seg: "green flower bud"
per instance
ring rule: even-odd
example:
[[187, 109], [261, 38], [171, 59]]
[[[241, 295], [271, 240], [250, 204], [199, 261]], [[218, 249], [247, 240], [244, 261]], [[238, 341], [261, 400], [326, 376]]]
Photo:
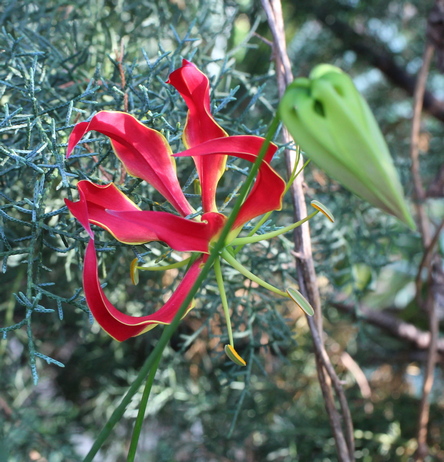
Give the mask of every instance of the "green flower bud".
[[350, 77], [335, 66], [323, 64], [315, 67], [308, 78], [299, 78], [289, 85], [279, 105], [280, 118], [302, 150], [321, 168], [344, 186], [373, 205], [388, 213], [393, 215], [412, 228], [416, 228], [404, 199], [403, 190], [386, 143], [369, 107], [354, 85]]

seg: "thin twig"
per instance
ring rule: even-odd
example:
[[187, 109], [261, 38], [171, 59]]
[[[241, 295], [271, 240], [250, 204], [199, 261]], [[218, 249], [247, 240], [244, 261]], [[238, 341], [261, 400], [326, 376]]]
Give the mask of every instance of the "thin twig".
[[[417, 440], [418, 442], [418, 448], [414, 459], [418, 462], [422, 462], [428, 454], [427, 438], [430, 409], [430, 395], [434, 381], [434, 372], [438, 356], [437, 347], [439, 328], [439, 324], [433, 290], [430, 290], [428, 299], [429, 315], [430, 343], [428, 351], [427, 361], [422, 391], [422, 396], [419, 411]], [[430, 275], [430, 280], [434, 277]]]
[[[295, 249], [298, 277], [299, 289], [308, 299], [314, 308], [315, 314], [314, 318], [307, 318], [313, 340], [316, 357], [317, 372], [327, 412], [338, 452], [338, 457], [341, 462], [354, 461], [353, 425], [347, 402], [340, 382], [325, 350], [321, 334], [323, 331], [321, 305], [311, 247], [311, 241], [308, 222], [295, 229]], [[273, 37], [273, 49], [276, 67], [279, 94], [281, 97], [287, 86], [293, 79], [290, 62], [286, 49], [282, 11], [280, 0], [262, 0], [261, 3], [266, 14]], [[298, 221], [307, 214], [304, 190], [303, 191], [304, 179], [302, 171], [293, 183], [291, 190], [294, 205], [295, 219]], [[286, 149], [285, 154], [288, 172], [293, 172], [296, 160], [295, 153]], [[339, 400], [345, 429], [345, 437], [341, 422], [341, 417], [335, 406], [332, 389], [332, 383]], [[286, 144], [293, 141], [289, 134], [284, 128], [283, 137]], [[303, 161], [300, 157], [298, 169], [303, 165]]]
[[[373, 405], [371, 401], [372, 394], [370, 385], [368, 380], [359, 364], [355, 361], [347, 351], [341, 351], [340, 359], [343, 365], [351, 374], [354, 378], [361, 392], [363, 398], [368, 401], [364, 407], [365, 412], [369, 413], [373, 411]], [[341, 348], [338, 343], [336, 348], [340, 349]]]
[[[424, 262], [432, 241], [430, 231], [430, 224], [424, 206], [424, 202], [426, 195], [421, 180], [419, 160], [419, 142], [421, 118], [425, 88], [428, 74], [435, 46], [428, 40], [423, 56], [423, 62], [417, 79], [414, 96], [414, 103], [411, 136], [410, 154], [412, 162], [411, 168], [415, 197], [417, 216], [420, 231], [425, 255]], [[429, 319], [430, 341], [424, 378], [421, 401], [419, 409], [417, 439], [418, 447], [414, 458], [418, 462], [422, 462], [428, 453], [427, 440], [427, 427], [429, 419], [430, 405], [429, 399], [434, 379], [434, 371], [437, 359], [438, 321], [433, 290], [433, 274], [429, 268], [429, 292], [424, 304], [420, 292], [417, 293], [417, 300], [421, 308], [427, 312]], [[433, 266], [433, 255], [430, 260]]]
[[336, 393], [338, 397], [343, 418], [346, 429], [345, 434], [346, 442], [345, 442], [343, 433], [338, 433], [338, 438], [340, 438], [341, 451], [344, 455], [348, 452], [349, 459], [352, 460], [354, 447], [353, 436], [353, 427], [351, 415], [345, 395], [342, 390], [342, 385], [334, 370], [329, 357], [325, 349], [324, 344], [317, 329], [315, 320], [311, 316], [306, 316], [313, 338], [313, 342], [316, 353], [322, 363], [323, 368], [327, 371], [328, 375], [332, 382]]
[[430, 273], [431, 266], [433, 257], [435, 253], [435, 248], [438, 242], [440, 234], [444, 228], [444, 219], [441, 223], [437, 228], [431, 240], [424, 253], [418, 268], [415, 282], [417, 298], [420, 299], [422, 290], [422, 276], [424, 269], [428, 269]]
[[120, 45], [120, 50], [115, 50], [116, 61], [118, 66], [122, 92], [124, 93], [123, 100], [124, 112], [129, 112], [128, 95], [126, 89], [126, 82], [125, 71], [123, 66], [123, 62], [125, 51], [124, 42], [122, 38]]
[[423, 56], [423, 63], [418, 76], [414, 96], [414, 103], [410, 144], [411, 169], [415, 196], [416, 208], [420, 230], [424, 248], [428, 247], [430, 239], [429, 222], [424, 209], [425, 191], [423, 187], [420, 173], [419, 158], [419, 150], [420, 132], [421, 116], [423, 104], [423, 97], [425, 90], [426, 82], [434, 49], [432, 44], [427, 43]]
[[[333, 301], [329, 302], [330, 305], [341, 311], [349, 314], [355, 318], [358, 310], [360, 320], [378, 327], [405, 343], [410, 343], [416, 348], [422, 350], [429, 349], [431, 340], [430, 332], [421, 330], [413, 324], [406, 322], [387, 312], [391, 307], [386, 310], [382, 310], [372, 309], [362, 304], [359, 305], [359, 309], [356, 308], [355, 304], [346, 302], [345, 295], [343, 300], [339, 297]], [[444, 355], [444, 339], [438, 339], [436, 348], [441, 355]]]
[[[122, 37], [120, 44], [120, 51], [115, 49], [115, 54], [118, 67], [121, 84], [121, 89], [123, 93], [123, 104], [124, 112], [129, 113], [129, 103], [127, 90], [126, 88], [127, 84], [125, 75], [125, 71], [123, 65], [123, 61], [125, 53], [124, 41]], [[125, 169], [122, 164], [120, 168], [120, 178], [119, 180], [122, 185], [125, 180], [127, 171]]]

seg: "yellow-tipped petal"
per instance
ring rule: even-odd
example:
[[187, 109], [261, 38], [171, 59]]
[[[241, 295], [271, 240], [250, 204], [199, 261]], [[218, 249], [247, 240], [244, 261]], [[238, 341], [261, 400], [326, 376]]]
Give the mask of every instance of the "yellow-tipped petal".
[[233, 346], [227, 344], [224, 348], [226, 354], [231, 361], [240, 366], [246, 366], [246, 362], [245, 361], [236, 351]]
[[314, 315], [314, 309], [301, 293], [295, 289], [291, 288], [287, 288], [286, 292], [289, 296], [307, 315], [312, 316]]
[[335, 222], [334, 217], [330, 210], [324, 205], [318, 201], [316, 200], [312, 200], [311, 203], [312, 207], [313, 207], [318, 210], [324, 215], [332, 222]]

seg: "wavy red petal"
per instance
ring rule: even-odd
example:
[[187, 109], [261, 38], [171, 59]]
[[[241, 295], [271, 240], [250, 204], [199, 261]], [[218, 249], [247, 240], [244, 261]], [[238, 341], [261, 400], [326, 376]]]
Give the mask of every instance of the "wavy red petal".
[[[216, 139], [210, 140], [197, 146], [188, 149], [179, 153], [174, 154], [174, 157], [197, 156], [224, 154], [224, 155], [245, 154], [252, 155], [257, 157], [264, 142], [265, 141], [263, 137], [248, 135], [236, 135], [234, 136], [224, 137]], [[270, 163], [277, 150], [277, 146], [271, 142], [264, 157], [265, 162]]]
[[[268, 212], [281, 209], [283, 197], [286, 185], [285, 181], [280, 176], [269, 164], [264, 161], [261, 165], [255, 182], [250, 192], [244, 201], [233, 225], [233, 230], [240, 228], [246, 223], [254, 218], [262, 215]], [[257, 156], [246, 154], [236, 156], [254, 163]]]
[[[174, 86], [184, 99], [189, 109], [183, 135], [183, 140], [186, 147], [193, 147], [209, 140], [227, 136], [226, 132], [219, 126], [211, 114], [210, 107], [210, 87], [208, 78], [195, 65], [183, 59], [183, 66], [172, 73], [167, 82]], [[210, 158], [199, 157], [193, 159], [195, 163], [201, 185], [203, 210], [207, 212], [216, 211], [215, 196], [217, 184], [225, 170], [226, 158], [222, 156], [214, 156]]]
[[[122, 225], [122, 232], [132, 236], [132, 228], [137, 227], [149, 230], [157, 236], [157, 240], [163, 241], [173, 249], [179, 251], [209, 253], [209, 244], [220, 231], [225, 221], [225, 216], [215, 213], [205, 215], [216, 215], [224, 218], [217, 220], [209, 220], [200, 222], [186, 219], [166, 212], [138, 211], [136, 212], [119, 212], [108, 210], [108, 214], [114, 216]], [[127, 240], [122, 240], [122, 242], [131, 243]]]
[[[256, 217], [273, 210], [280, 210], [282, 205], [282, 200], [285, 189], [285, 182], [275, 170], [266, 162], [272, 158], [277, 149], [275, 145], [271, 144], [267, 151], [265, 158], [260, 167], [258, 175], [253, 187], [242, 206], [234, 224], [233, 229], [237, 229], [250, 220]], [[216, 154], [221, 154], [228, 155], [244, 159], [250, 162], [254, 162], [263, 143], [264, 139], [260, 137], [250, 136], [231, 136], [231, 137], [212, 140], [206, 142], [175, 155], [179, 157], [184, 156], [206, 156], [210, 157]]]
[[85, 256], [83, 276], [84, 291], [87, 303], [94, 317], [99, 324], [110, 336], [119, 341], [123, 341], [140, 334], [159, 324], [170, 324], [174, 318], [177, 312], [200, 273], [206, 258], [205, 256], [201, 256], [194, 262], [169, 300], [157, 311], [150, 315], [138, 317], [125, 314], [120, 311], [109, 301], [101, 287], [98, 272], [98, 264], [94, 241], [91, 239], [87, 247]]
[[89, 224], [93, 223], [105, 229], [109, 232], [118, 240], [125, 243], [138, 244], [159, 240], [158, 235], [149, 228], [135, 224], [131, 225], [120, 219], [107, 213], [107, 209], [123, 212], [140, 212], [139, 208], [124, 194], [112, 183], [105, 185], [98, 185], [88, 181], [82, 180], [77, 185], [80, 198], [79, 202], [72, 202], [65, 199], [65, 202], [71, 212], [79, 221], [89, 233], [92, 238], [93, 236]]
[[74, 148], [82, 138], [88, 130], [88, 128], [89, 122], [83, 122], [76, 124], [71, 133], [68, 141], [68, 145], [66, 153], [66, 155], [68, 158], [71, 154]]
[[187, 147], [193, 147], [211, 139], [227, 136], [226, 132], [218, 125], [211, 114], [210, 107], [210, 88], [209, 81], [206, 75], [199, 70], [196, 66], [187, 60], [183, 60], [183, 66], [171, 73], [167, 82], [175, 87], [184, 99], [189, 109], [187, 120], [184, 130], [184, 141]]
[[79, 201], [75, 202], [71, 201], [67, 199], [64, 199], [65, 204], [68, 208], [73, 216], [77, 219], [88, 233], [91, 238], [95, 237], [91, 229], [89, 220], [88, 207], [85, 199], [81, 196]]
[[112, 144], [117, 156], [122, 162], [130, 175], [143, 179], [149, 183], [161, 193], [177, 210], [184, 217], [194, 212], [183, 193], [176, 175], [174, 160], [172, 158], [172, 153], [167, 141], [161, 133], [147, 127], [129, 114], [120, 112], [103, 111], [98, 113], [88, 122], [82, 122], [73, 129], [68, 142], [67, 157], [71, 154], [74, 147], [87, 132], [94, 130], [107, 136], [112, 140]]

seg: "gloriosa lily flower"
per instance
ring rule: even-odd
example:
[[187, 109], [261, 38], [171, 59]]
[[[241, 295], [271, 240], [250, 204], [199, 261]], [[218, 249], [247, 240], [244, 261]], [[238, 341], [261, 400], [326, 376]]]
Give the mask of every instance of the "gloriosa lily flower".
[[[168, 142], [162, 134], [146, 126], [127, 113], [103, 111], [92, 117], [90, 121], [77, 124], [70, 135], [67, 152], [67, 157], [87, 132], [94, 130], [109, 137], [116, 155], [130, 175], [148, 181], [176, 210], [178, 215], [160, 211], [143, 211], [113, 184], [100, 185], [84, 180], [78, 182], [79, 202], [65, 201], [66, 205], [90, 236], [84, 260], [83, 282], [86, 301], [94, 317], [103, 329], [116, 340], [121, 341], [148, 331], [158, 325], [171, 323], [183, 300], [199, 275], [214, 242], [225, 224], [226, 218], [216, 207], [216, 187], [225, 169], [226, 159], [228, 155], [254, 162], [265, 139], [255, 136], [228, 136], [211, 115], [208, 78], [190, 62], [184, 60], [182, 66], [171, 74], [168, 82], [178, 90], [188, 106], [188, 113], [183, 135], [186, 150], [174, 156], [191, 156], [195, 163], [202, 190], [202, 213], [200, 217], [189, 203], [181, 189], [175, 170], [175, 161]], [[138, 267], [136, 258], [131, 265], [132, 282], [138, 283], [137, 270], [154, 270], [191, 265], [170, 299], [155, 313], [139, 317], [124, 314], [111, 304], [101, 286], [98, 273], [98, 264], [91, 223], [109, 231], [119, 242], [134, 245], [157, 241], [166, 242], [174, 251], [191, 252], [193, 256], [177, 264], [150, 268]], [[295, 227], [295, 224], [267, 235], [237, 238], [243, 226], [252, 219], [280, 208], [286, 184], [269, 164], [277, 148], [270, 144], [253, 187], [244, 202], [227, 239], [227, 245], [221, 256], [243, 274], [280, 295], [295, 298], [293, 290], [287, 294], [258, 278], [237, 262], [229, 245], [241, 245], [273, 237]], [[228, 314], [228, 309], [221, 276], [219, 259], [214, 266], [226, 317], [230, 342], [226, 349], [228, 355], [237, 363], [245, 364], [235, 351]]]

